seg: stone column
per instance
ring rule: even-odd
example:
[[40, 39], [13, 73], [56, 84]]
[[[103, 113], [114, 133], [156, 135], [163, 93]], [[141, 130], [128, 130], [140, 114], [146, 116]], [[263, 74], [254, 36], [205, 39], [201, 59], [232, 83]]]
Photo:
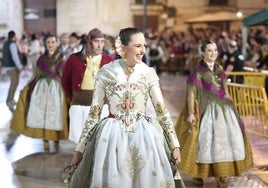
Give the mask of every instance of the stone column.
[[24, 29], [23, 28], [23, 0], [0, 0], [0, 36], [4, 36], [7, 37], [7, 35], [8, 31], [13, 30], [15, 31], [18, 39], [21, 38]]

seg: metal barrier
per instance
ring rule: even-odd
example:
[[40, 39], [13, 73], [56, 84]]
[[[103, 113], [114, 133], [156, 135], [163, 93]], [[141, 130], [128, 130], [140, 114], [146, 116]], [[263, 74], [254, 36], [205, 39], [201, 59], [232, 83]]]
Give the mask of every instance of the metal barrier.
[[160, 70], [163, 71], [175, 72], [180, 71], [184, 71], [185, 63], [185, 57], [181, 56], [171, 56], [165, 64], [161, 64], [160, 66]]
[[239, 114], [243, 120], [247, 131], [264, 137], [268, 139], [268, 102], [266, 93], [264, 88], [259, 86], [254, 86], [241, 84], [229, 83], [227, 84], [229, 93], [237, 110]]
[[227, 72], [225, 73], [229, 76], [232, 76], [233, 79], [232, 82], [236, 83], [236, 77], [238, 76], [242, 76], [244, 77], [244, 81], [243, 84], [247, 85], [251, 85], [265, 87], [265, 80], [268, 75], [268, 73], [260, 72], [248, 72], [244, 71], [246, 72]]

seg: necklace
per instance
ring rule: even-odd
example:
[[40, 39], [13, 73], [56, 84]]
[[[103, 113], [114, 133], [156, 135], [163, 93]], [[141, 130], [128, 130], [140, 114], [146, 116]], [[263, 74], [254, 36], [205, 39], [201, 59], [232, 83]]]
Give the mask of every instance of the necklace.
[[99, 66], [97, 62], [97, 59], [95, 58], [89, 57], [88, 61], [86, 65], [86, 68], [89, 69], [87, 70], [91, 72], [93, 79], [95, 76]]
[[210, 63], [206, 62], [208, 63], [206, 63], [209, 69], [212, 70], [213, 70], [214, 66], [214, 62]]
[[134, 71], [134, 69], [135, 65], [131, 66], [130, 66], [126, 64], [122, 61], [119, 61], [119, 62], [123, 69], [124, 68], [127, 70], [131, 73], [135, 72]]
[[92, 77], [95, 77], [97, 70], [96, 72], [97, 67], [95, 63], [91, 62], [93, 63], [87, 63], [86, 68], [92, 73]]

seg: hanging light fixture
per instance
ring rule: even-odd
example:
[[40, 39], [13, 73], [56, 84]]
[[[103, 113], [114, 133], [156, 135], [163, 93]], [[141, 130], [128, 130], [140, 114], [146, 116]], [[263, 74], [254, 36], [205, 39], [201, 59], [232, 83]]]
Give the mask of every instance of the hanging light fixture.
[[241, 11], [237, 11], [236, 16], [240, 18], [244, 15], [243, 14]]

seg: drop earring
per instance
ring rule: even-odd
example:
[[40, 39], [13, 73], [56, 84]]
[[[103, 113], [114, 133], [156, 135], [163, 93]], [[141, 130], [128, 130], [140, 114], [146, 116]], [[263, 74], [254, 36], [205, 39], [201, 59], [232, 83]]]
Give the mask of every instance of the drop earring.
[[123, 53], [123, 57], [122, 58], [124, 62], [126, 62], [126, 58], [125, 53]]

